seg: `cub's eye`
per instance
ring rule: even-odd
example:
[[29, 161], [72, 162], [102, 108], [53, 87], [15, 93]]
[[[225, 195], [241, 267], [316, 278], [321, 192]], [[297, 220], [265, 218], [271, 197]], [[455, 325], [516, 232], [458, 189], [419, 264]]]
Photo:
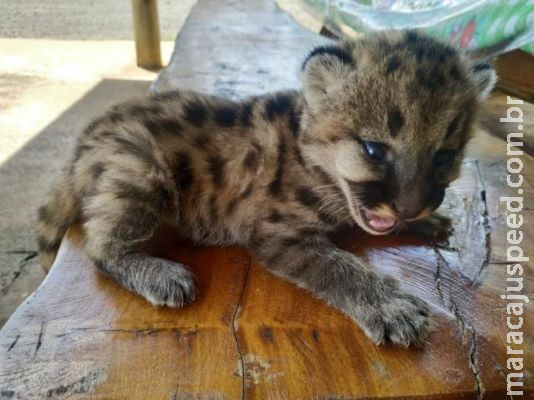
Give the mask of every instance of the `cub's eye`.
[[387, 154], [387, 150], [386, 146], [380, 143], [374, 142], [363, 142], [362, 145], [365, 152], [368, 157], [375, 161], [384, 161]]
[[450, 165], [454, 159], [455, 155], [455, 152], [451, 150], [442, 150], [440, 151], [439, 151], [435, 154], [434, 163], [437, 166], [441, 166], [439, 167]]

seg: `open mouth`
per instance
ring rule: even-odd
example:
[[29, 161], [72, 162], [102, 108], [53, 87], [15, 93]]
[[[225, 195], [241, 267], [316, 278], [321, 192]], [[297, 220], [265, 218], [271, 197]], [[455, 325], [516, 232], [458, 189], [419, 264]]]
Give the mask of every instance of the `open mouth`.
[[398, 222], [397, 218], [380, 216], [373, 212], [364, 208], [360, 208], [361, 217], [367, 228], [374, 233], [379, 234], [385, 234], [391, 232], [396, 226]]

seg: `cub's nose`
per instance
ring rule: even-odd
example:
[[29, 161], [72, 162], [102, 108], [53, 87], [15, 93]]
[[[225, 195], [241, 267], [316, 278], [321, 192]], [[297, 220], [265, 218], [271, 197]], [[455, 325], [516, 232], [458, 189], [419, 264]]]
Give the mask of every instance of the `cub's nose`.
[[423, 210], [425, 206], [418, 195], [408, 195], [393, 201], [392, 207], [395, 211], [400, 219], [412, 219], [417, 217]]

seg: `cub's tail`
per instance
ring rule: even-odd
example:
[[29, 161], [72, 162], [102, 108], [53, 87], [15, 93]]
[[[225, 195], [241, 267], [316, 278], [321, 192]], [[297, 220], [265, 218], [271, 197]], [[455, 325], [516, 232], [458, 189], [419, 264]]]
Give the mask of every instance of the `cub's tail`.
[[62, 240], [69, 226], [71, 225], [78, 219], [80, 211], [70, 174], [65, 172], [55, 181], [47, 197], [45, 202], [38, 210], [36, 232], [41, 264], [47, 271], [53, 263]]

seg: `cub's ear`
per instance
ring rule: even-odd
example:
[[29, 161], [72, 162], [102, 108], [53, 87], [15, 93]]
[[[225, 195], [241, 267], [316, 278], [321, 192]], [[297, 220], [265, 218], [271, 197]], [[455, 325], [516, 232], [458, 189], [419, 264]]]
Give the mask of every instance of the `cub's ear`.
[[355, 61], [349, 52], [340, 46], [333, 45], [331, 46], [320, 46], [311, 51], [302, 64], [302, 80], [304, 95], [307, 101], [312, 107], [319, 104], [330, 95], [334, 93], [341, 85], [343, 81], [355, 68]]
[[488, 61], [480, 60], [473, 60], [470, 65], [471, 73], [477, 89], [478, 93], [478, 97], [480, 101], [484, 100], [488, 97], [495, 86], [497, 82], [498, 78], [496, 73], [492, 66]]

